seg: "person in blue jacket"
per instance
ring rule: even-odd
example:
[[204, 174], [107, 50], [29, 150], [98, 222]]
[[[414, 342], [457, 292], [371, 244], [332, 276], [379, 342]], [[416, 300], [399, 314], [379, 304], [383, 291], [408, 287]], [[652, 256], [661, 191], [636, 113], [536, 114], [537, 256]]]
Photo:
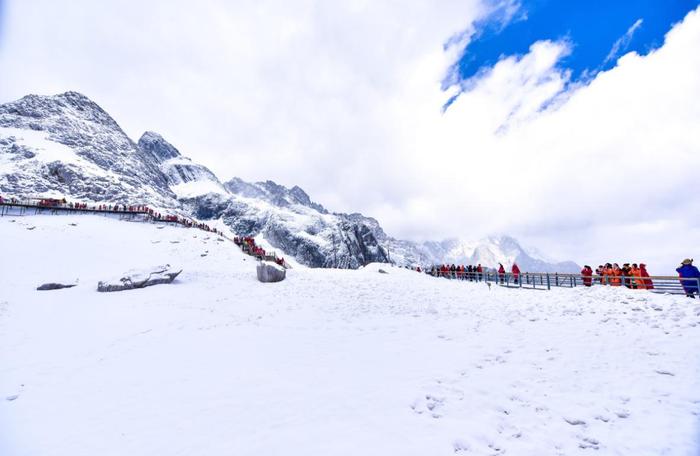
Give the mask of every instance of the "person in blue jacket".
[[[697, 267], [693, 266], [693, 259], [685, 259], [676, 270], [679, 274], [679, 278], [690, 279], [688, 278], [696, 279], [700, 279], [700, 272]], [[695, 294], [699, 292], [698, 280], [682, 280], [681, 282], [687, 296], [691, 298], [695, 298]]]

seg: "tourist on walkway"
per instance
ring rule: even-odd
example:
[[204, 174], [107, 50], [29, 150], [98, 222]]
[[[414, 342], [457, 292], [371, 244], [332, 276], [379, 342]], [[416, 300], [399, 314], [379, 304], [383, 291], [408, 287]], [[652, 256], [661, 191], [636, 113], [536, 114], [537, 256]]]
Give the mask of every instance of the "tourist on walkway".
[[591, 267], [587, 265], [585, 265], [581, 271], [582, 279], [584, 286], [590, 287], [592, 284], [592, 277], [593, 271]]
[[646, 269], [646, 265], [642, 263], [642, 264], [639, 265], [640, 273], [641, 277], [645, 279], [643, 281], [644, 285], [644, 288], [648, 290], [654, 289], [653, 283]]
[[641, 271], [636, 263], [632, 264], [630, 273], [632, 277], [632, 288], [639, 289], [645, 289], [645, 284], [643, 279], [641, 275]]
[[694, 280], [681, 280], [681, 283], [687, 296], [691, 298], [695, 298], [695, 294], [699, 292], [698, 285], [698, 279], [700, 279], [700, 271], [693, 264], [693, 259], [684, 259], [682, 262], [680, 267], [675, 270], [679, 273], [679, 277], [683, 279], [696, 279]]
[[622, 270], [617, 263], [613, 263], [612, 273], [612, 277], [610, 278], [610, 282], [611, 286], [620, 286], [621, 284], [621, 278], [623, 274]]
[[519, 283], [520, 275], [520, 270], [516, 263], [514, 263], [512, 267], [512, 272], [515, 285]]

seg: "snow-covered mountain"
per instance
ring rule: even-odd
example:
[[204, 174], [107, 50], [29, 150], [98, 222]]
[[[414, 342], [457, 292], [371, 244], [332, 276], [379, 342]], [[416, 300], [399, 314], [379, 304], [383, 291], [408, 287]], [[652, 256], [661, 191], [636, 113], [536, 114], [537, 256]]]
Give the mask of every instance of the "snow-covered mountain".
[[271, 181], [251, 183], [235, 178], [223, 183], [207, 168], [192, 161], [156, 132], [145, 132], [136, 144], [103, 109], [83, 95], [75, 92], [52, 96], [29, 95], [17, 101], [0, 105], [0, 194], [25, 197], [36, 196], [64, 196], [78, 200], [142, 204], [178, 212], [204, 220], [221, 219], [238, 235], [263, 236], [270, 245], [301, 263], [314, 267], [355, 268], [373, 262], [391, 262], [401, 265], [426, 265], [446, 262], [495, 266], [500, 262], [507, 266], [516, 260], [523, 271], [578, 271], [578, 266], [571, 262], [557, 263], [528, 253], [512, 237], [491, 238], [472, 243], [453, 240], [419, 243], [392, 238], [384, 232], [377, 220], [360, 214], [333, 213], [311, 199], [298, 185], [288, 188]]
[[146, 201], [161, 207], [176, 207], [178, 203], [155, 159], [138, 147], [103, 109], [83, 95], [73, 91], [54, 96], [28, 95], [17, 101], [0, 105], [0, 188], [4, 194], [70, 196], [77, 199], [126, 203], [133, 200]]
[[489, 237], [477, 242], [463, 241], [456, 239], [451, 239], [440, 242], [427, 242], [423, 244], [431, 253], [434, 259], [440, 259], [446, 263], [465, 264], [481, 264], [490, 267], [496, 266], [500, 263], [507, 267], [516, 262], [522, 271], [541, 272], [563, 272], [578, 273], [581, 269], [575, 262], [556, 262], [545, 257], [534, 249], [525, 249], [514, 238], [506, 236]]

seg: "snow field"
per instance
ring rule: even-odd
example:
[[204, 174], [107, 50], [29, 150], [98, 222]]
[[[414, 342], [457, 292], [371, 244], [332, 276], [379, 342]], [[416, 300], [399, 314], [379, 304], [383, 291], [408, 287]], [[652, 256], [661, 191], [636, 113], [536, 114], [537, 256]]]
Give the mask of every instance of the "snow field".
[[[317, 455], [557, 455], [583, 454], [640, 455], [698, 455], [700, 434], [700, 302], [624, 289], [514, 290], [438, 279], [385, 265], [370, 265], [358, 271], [293, 268], [281, 284], [260, 284], [255, 278], [255, 262], [229, 242], [199, 230], [124, 221], [91, 215], [0, 217], [0, 447], [1, 455], [150, 455], [154, 454]], [[174, 284], [116, 293], [96, 293], [97, 282], [130, 269], [168, 263], [185, 269]], [[40, 292], [34, 289], [43, 282], [80, 280], [77, 288]]]

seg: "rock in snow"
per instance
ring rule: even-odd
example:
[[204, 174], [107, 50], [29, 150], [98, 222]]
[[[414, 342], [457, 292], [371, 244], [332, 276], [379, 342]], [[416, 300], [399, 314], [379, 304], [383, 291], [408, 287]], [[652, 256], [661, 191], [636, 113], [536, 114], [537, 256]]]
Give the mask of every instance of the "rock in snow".
[[102, 292], [107, 292], [120, 291], [146, 287], [159, 284], [167, 284], [173, 282], [176, 277], [183, 271], [181, 270], [174, 272], [169, 264], [155, 267], [144, 271], [130, 271], [126, 273], [121, 277], [115, 280], [103, 281], [99, 281], [97, 291]]
[[39, 291], [54, 290], [74, 287], [78, 284], [67, 284], [55, 283], [51, 282], [53, 283], [46, 283], [41, 285], [36, 289]]
[[267, 261], [262, 261], [257, 264], [256, 272], [257, 270], [257, 277], [260, 282], [267, 283], [279, 282], [285, 279], [286, 275], [286, 269], [283, 267], [275, 263]]

